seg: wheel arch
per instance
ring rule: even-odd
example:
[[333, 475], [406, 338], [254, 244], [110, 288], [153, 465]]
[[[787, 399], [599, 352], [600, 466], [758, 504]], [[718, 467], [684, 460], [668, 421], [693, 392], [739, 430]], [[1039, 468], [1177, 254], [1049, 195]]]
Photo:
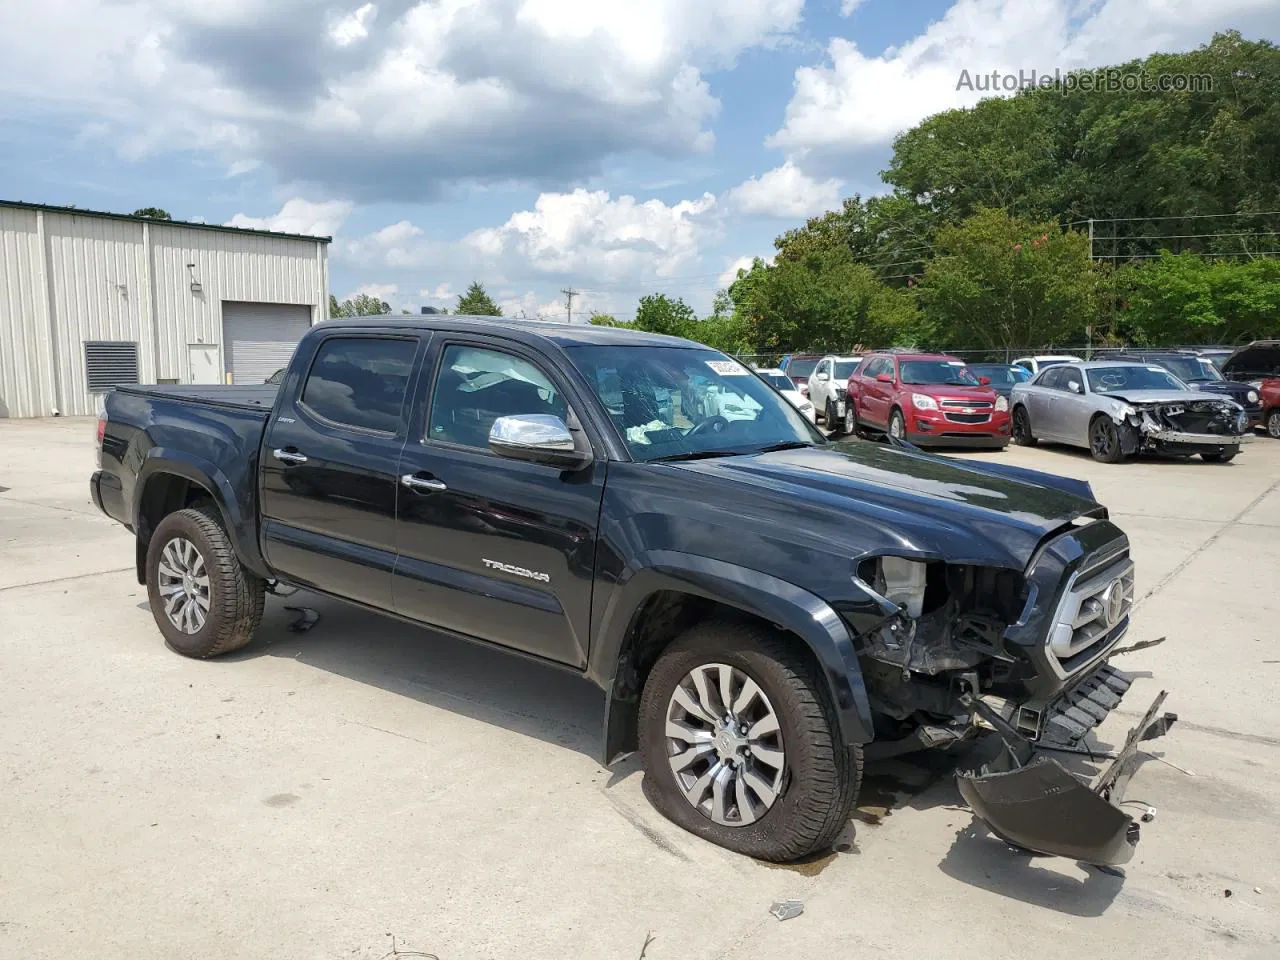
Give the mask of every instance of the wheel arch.
[[587, 673], [606, 691], [602, 760], [607, 766], [636, 749], [638, 701], [649, 672], [667, 646], [691, 624], [707, 617], [752, 618], [774, 627], [810, 661], [824, 685], [837, 714], [842, 741], [860, 745], [873, 739], [871, 710], [851, 635], [840, 616], [820, 598], [786, 581], [724, 561], [667, 551], [650, 553], [648, 565], [616, 589], [602, 623]]
[[214, 464], [184, 452], [156, 448], [149, 452], [140, 470], [136, 481], [133, 513], [136, 536], [136, 563], [138, 584], [146, 584], [145, 559], [152, 534], [164, 517], [178, 510], [206, 502], [213, 506], [242, 563], [260, 576], [269, 577], [254, 535], [254, 517], [245, 517], [228, 479]]

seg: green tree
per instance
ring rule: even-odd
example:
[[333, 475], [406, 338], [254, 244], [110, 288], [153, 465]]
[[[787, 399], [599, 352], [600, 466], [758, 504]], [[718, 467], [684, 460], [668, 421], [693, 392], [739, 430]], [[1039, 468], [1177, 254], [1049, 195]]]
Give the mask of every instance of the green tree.
[[340, 302], [331, 293], [330, 297], [329, 312], [331, 318], [385, 315], [391, 313], [391, 308], [388, 303], [368, 294], [360, 293], [354, 297]]
[[916, 328], [915, 304], [907, 292], [884, 285], [866, 264], [856, 261], [847, 249], [836, 247], [815, 250], [795, 259], [781, 259], [772, 267], [757, 259], [750, 270], [729, 288], [735, 315], [745, 327], [754, 352], [773, 353], [801, 349], [847, 352], [859, 345], [876, 346], [895, 344]]
[[131, 215], [135, 217], [140, 217], [168, 221], [172, 219], [169, 213], [162, 208], [154, 207], [144, 207], [134, 211]]
[[1124, 308], [1117, 318], [1117, 334], [1125, 340], [1145, 345], [1173, 345], [1191, 343], [1235, 343], [1280, 336], [1280, 260], [1268, 258], [1242, 262], [1228, 259], [1209, 259], [1189, 254], [1168, 254], [1122, 269], [1117, 273], [1117, 284]]
[[1100, 306], [1102, 271], [1089, 256], [1088, 239], [1077, 231], [1064, 231], [1053, 221], [1035, 222], [1011, 217], [1003, 210], [983, 208], [958, 225], [941, 228], [936, 238], [936, 256], [929, 261], [917, 290], [924, 315], [918, 334], [936, 348], [984, 347], [992, 349], [1049, 345], [1083, 337], [1085, 328], [1096, 322]]
[[465, 294], [460, 296], [456, 313], [461, 315], [484, 316], [502, 316], [502, 311], [496, 303], [487, 293], [483, 285], [473, 280]]
[[589, 323], [593, 325], [612, 327], [627, 326], [624, 322], [618, 320], [611, 315], [598, 312], [595, 312], [590, 315]]
[[672, 299], [665, 294], [652, 294], [640, 298], [635, 318], [631, 325], [634, 329], [680, 337], [687, 337], [697, 321], [696, 312], [681, 298]]

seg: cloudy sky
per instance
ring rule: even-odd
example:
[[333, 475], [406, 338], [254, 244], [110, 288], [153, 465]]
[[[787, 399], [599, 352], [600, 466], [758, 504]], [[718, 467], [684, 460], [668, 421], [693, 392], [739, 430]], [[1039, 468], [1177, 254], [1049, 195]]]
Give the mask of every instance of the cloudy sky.
[[684, 296], [701, 311], [739, 263], [770, 252], [773, 236], [853, 192], [876, 192], [894, 134], [937, 110], [971, 103], [979, 94], [956, 88], [961, 71], [1063, 70], [1196, 46], [1232, 26], [1254, 39], [1280, 37], [1280, 3], [1271, 0], [416, 0], [35, 0], [0, 3], [0, 194], [5, 198], [119, 211], [161, 205], [178, 218], [330, 235], [333, 293], [375, 292], [397, 308], [449, 304], [472, 279], [483, 281], [509, 312], [564, 319], [563, 287], [584, 291], [574, 307], [629, 316], [639, 295], [652, 291]]

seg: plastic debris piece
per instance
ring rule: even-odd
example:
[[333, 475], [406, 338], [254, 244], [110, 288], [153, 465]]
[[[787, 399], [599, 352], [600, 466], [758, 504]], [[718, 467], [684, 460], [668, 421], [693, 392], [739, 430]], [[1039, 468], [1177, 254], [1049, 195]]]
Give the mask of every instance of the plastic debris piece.
[[770, 913], [781, 921], [791, 919], [802, 914], [804, 909], [803, 901], [791, 899], [777, 902], [774, 903], [770, 909]]

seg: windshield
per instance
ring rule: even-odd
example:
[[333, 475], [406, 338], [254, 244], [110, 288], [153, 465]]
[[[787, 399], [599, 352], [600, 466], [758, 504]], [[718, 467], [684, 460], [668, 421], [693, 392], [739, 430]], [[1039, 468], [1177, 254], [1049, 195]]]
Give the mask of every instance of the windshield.
[[1086, 371], [1091, 392], [1100, 393], [1108, 393], [1138, 390], [1166, 390], [1187, 391], [1186, 385], [1164, 369], [1154, 366], [1133, 366], [1096, 368]]
[[811, 445], [822, 442], [821, 436], [791, 404], [737, 361], [705, 348], [645, 346], [569, 346], [565, 352], [602, 401], [632, 456], [641, 462], [664, 458], [754, 453], [781, 445]]
[[779, 391], [795, 391], [796, 388], [793, 382], [785, 374], [773, 373], [761, 373], [762, 378]]
[[818, 359], [800, 359], [792, 360], [787, 366], [786, 373], [791, 377], [802, 377], [807, 379], [812, 373], [818, 362]]
[[1208, 360], [1198, 357], [1163, 357], [1154, 362], [1167, 369], [1184, 382], [1220, 381], [1224, 379], [1218, 369]]
[[850, 378], [861, 361], [856, 361], [836, 362], [834, 365], [834, 371], [832, 378], [838, 381], [846, 381]]
[[989, 378], [992, 384], [1003, 386], [1026, 382], [1030, 379], [1031, 373], [1023, 367], [1007, 366], [1000, 364], [981, 364], [968, 367], [970, 373], [976, 376]]
[[932, 385], [979, 386], [979, 382], [962, 361], [924, 360], [900, 362], [901, 377], [903, 384]]

